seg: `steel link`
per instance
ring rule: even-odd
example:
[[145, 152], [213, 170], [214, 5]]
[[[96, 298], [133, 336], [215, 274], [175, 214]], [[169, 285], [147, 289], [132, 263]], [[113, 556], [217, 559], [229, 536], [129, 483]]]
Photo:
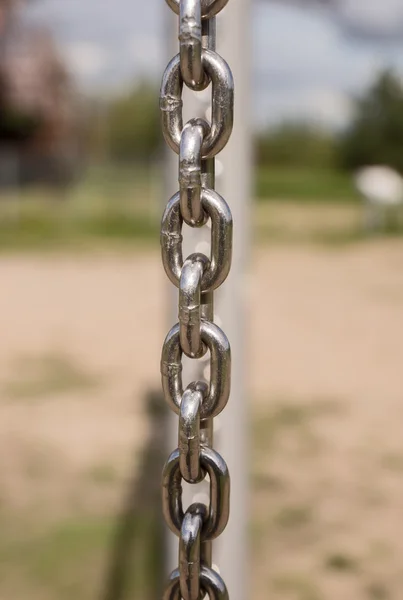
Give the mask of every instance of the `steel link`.
[[[228, 592], [224, 582], [218, 573], [207, 567], [201, 566], [200, 581], [202, 590], [207, 593], [210, 600], [229, 600]], [[175, 570], [171, 574], [163, 596], [163, 600], [181, 600], [180, 579], [180, 575], [179, 570]], [[195, 597], [192, 597], [192, 600], [199, 600]]]
[[[201, 0], [201, 13], [202, 19], [210, 19], [215, 16], [225, 7], [229, 0]], [[167, 3], [174, 12], [179, 15], [180, 10], [179, 6], [180, 4], [180, 0], [166, 0]]]
[[[212, 291], [218, 288], [226, 279], [230, 271], [232, 258], [232, 243], [233, 225], [231, 212], [225, 200], [215, 191], [208, 189], [202, 189], [202, 207], [211, 220], [211, 251], [210, 264], [203, 274], [202, 283], [202, 292]], [[163, 215], [161, 227], [161, 247], [163, 264], [167, 275], [173, 284], [179, 287], [183, 263], [182, 243], [183, 239], [182, 234], [183, 220], [180, 209], [180, 194], [176, 193], [170, 200]]]
[[[231, 71], [226, 61], [215, 52], [210, 50], [202, 50], [202, 62], [203, 68], [212, 83], [212, 108], [210, 129], [203, 141], [202, 150], [202, 155], [204, 159], [217, 155], [226, 145], [232, 132], [233, 123], [234, 85]], [[182, 106], [182, 98], [183, 80], [180, 65], [180, 55], [178, 54], [170, 62], [163, 76], [160, 94], [160, 106], [162, 118], [162, 126], [164, 137], [167, 143], [179, 155], [181, 136], [183, 127]]]
[[206, 88], [209, 83], [209, 79], [204, 71], [202, 63], [202, 28], [201, 7], [200, 0], [180, 0], [179, 38], [180, 44], [180, 65], [182, 78], [186, 85], [190, 88], [198, 91]]
[[199, 483], [204, 477], [200, 462], [201, 439], [200, 432], [200, 413], [204, 395], [202, 391], [191, 384], [185, 391], [182, 398], [180, 409], [179, 432], [179, 460], [180, 472], [183, 479], [189, 483]]
[[[227, 465], [219, 453], [209, 448], [201, 447], [200, 456], [201, 467], [208, 473], [210, 480], [210, 504], [207, 517], [203, 524], [202, 537], [203, 541], [213, 540], [223, 532], [228, 522], [229, 514], [230, 479]], [[180, 470], [180, 452], [177, 448], [170, 456], [164, 468], [162, 477], [163, 495], [163, 511], [165, 520], [170, 528], [176, 535], [180, 537], [181, 526], [185, 515], [182, 503], [182, 478]]]
[[201, 535], [203, 523], [206, 518], [206, 506], [199, 504], [193, 504], [186, 512], [182, 523], [179, 546], [179, 564], [181, 597], [185, 600], [191, 600], [200, 598], [200, 590], [201, 584], [200, 580], [201, 574]]
[[[201, 327], [201, 338], [210, 351], [210, 381], [208, 387], [208, 391], [201, 408], [201, 418], [204, 419], [217, 416], [225, 407], [229, 399], [231, 383], [231, 352], [229, 342], [223, 331], [213, 323], [202, 320]], [[177, 323], [169, 332], [164, 342], [161, 359], [161, 379], [165, 400], [173, 411], [179, 415], [182, 397], [184, 392], [182, 380], [182, 349], [180, 345], [180, 327]]]
[[207, 349], [201, 339], [201, 321], [202, 317], [201, 306], [201, 286], [203, 274], [205, 269], [208, 264], [208, 259], [202, 254], [193, 254], [184, 263], [181, 273], [179, 289], [179, 303], [178, 316], [180, 328], [180, 344], [183, 351], [189, 358], [199, 358], [203, 356]]
[[204, 138], [209, 129], [207, 122], [202, 119], [191, 119], [184, 127], [181, 135], [179, 159], [180, 210], [183, 220], [192, 227], [197, 226], [204, 225], [208, 218], [203, 209], [201, 202], [202, 180], [202, 146]]
[[[225, 583], [212, 567], [212, 541], [224, 531], [229, 517], [230, 478], [225, 460], [213, 449], [213, 420], [226, 406], [230, 394], [231, 354], [229, 342], [223, 331], [213, 323], [214, 313], [213, 292], [227, 279], [232, 259], [232, 215], [226, 202], [214, 189], [214, 158], [226, 145], [233, 127], [234, 84], [231, 72], [225, 60], [215, 52], [215, 15], [224, 8], [228, 0], [165, 0], [179, 16], [179, 54], [172, 59], [165, 71], [161, 85], [160, 100], [163, 133], [167, 143], [179, 156], [179, 192], [170, 199], [163, 216], [161, 227], [161, 249], [164, 268], [170, 280], [179, 290], [178, 323], [169, 331], [163, 346], [161, 358], [161, 379], [166, 402], [179, 417], [178, 448], [172, 453], [164, 467], [162, 479], [162, 500], [164, 517], [169, 527], [179, 538], [179, 569], [172, 572], [162, 600], [200, 600], [207, 594], [211, 600], [229, 600]], [[191, 119], [183, 128], [182, 99], [183, 84], [198, 92], [212, 82], [211, 125], [203, 119]], [[195, 252], [184, 260], [182, 246], [183, 241], [182, 230], [184, 222], [191, 227], [201, 227], [211, 220], [211, 242], [210, 257]], [[182, 379], [182, 354], [194, 359], [204, 356], [210, 350], [210, 381], [192, 381], [184, 391]], [[184, 513], [182, 495], [182, 482], [198, 483], [207, 477], [209, 481], [209, 506], [194, 502]]]

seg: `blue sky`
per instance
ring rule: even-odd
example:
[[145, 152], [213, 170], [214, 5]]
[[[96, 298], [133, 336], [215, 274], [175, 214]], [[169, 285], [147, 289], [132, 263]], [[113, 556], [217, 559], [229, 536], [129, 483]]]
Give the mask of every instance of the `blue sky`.
[[[393, 66], [403, 75], [403, 0], [338, 0], [337, 9], [331, 10], [318, 6], [314, 1], [288, 2], [254, 1], [251, 17], [253, 48], [254, 113], [257, 126], [289, 118], [306, 118], [328, 126], [341, 126], [348, 120], [352, 109], [351, 97], [368, 85], [377, 70], [385, 66]], [[166, 62], [165, 43], [167, 19], [174, 18], [163, 0], [115, 0], [111, 2], [96, 0], [37, 0], [29, 10], [29, 18], [51, 27], [72, 72], [81, 86], [89, 91], [107, 93], [132, 84], [137, 79], [145, 76], [158, 80]]]

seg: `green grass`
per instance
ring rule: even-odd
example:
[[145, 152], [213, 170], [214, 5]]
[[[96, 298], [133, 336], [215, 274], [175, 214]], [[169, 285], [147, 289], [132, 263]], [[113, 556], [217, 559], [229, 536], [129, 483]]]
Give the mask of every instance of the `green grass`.
[[277, 200], [256, 203], [253, 214], [255, 239], [262, 243], [303, 244], [317, 244], [336, 248], [345, 246], [349, 244], [366, 243], [386, 239], [400, 240], [403, 235], [403, 215], [402, 211], [397, 215], [394, 228], [383, 226], [373, 231], [368, 231], [365, 222], [365, 212], [362, 203], [322, 202], [318, 201], [302, 202], [295, 199], [288, 199], [287, 201]]
[[289, 506], [282, 506], [274, 516], [274, 525], [283, 529], [289, 529], [300, 528], [307, 525], [309, 526], [313, 521], [313, 512], [312, 507], [301, 505], [291, 505]]
[[85, 474], [86, 478], [96, 484], [103, 486], [107, 486], [116, 482], [119, 478], [117, 470], [115, 466], [111, 464], [97, 464], [89, 468]]
[[43, 187], [28, 187], [16, 192], [0, 191], [0, 249], [29, 248], [53, 248], [69, 246], [76, 246], [101, 240], [105, 241], [122, 240], [128, 242], [138, 241], [158, 243], [158, 221], [157, 188], [152, 173], [141, 169], [127, 169], [107, 167], [89, 170], [86, 177], [78, 183], [66, 189]]
[[75, 363], [71, 357], [61, 353], [51, 353], [43, 355], [22, 357], [15, 362], [15, 376], [3, 385], [3, 394], [13, 400], [25, 400], [40, 399], [62, 393], [92, 389], [96, 388], [100, 383], [99, 378], [84, 370], [82, 366]]
[[[20, 600], [38, 598], [67, 600], [73, 597], [77, 600], [97, 599], [105, 597], [103, 592], [111, 564], [113, 544], [115, 538], [117, 522], [114, 516], [92, 518], [86, 517], [64, 520], [52, 525], [27, 529], [23, 527], [10, 529], [2, 528], [2, 535], [0, 541], [0, 574], [3, 592], [16, 593]], [[153, 588], [159, 566], [157, 529], [155, 516], [150, 512], [133, 515], [130, 544], [126, 547], [125, 562], [125, 569], [123, 574], [125, 594], [122, 598], [135, 597], [141, 600], [151, 600], [155, 595]]]
[[347, 173], [324, 169], [279, 168], [273, 169], [259, 168], [256, 172], [256, 197], [262, 200], [293, 200], [313, 202], [359, 202], [359, 196], [354, 187], [352, 179]]
[[340, 552], [335, 552], [326, 557], [325, 561], [325, 565], [327, 569], [341, 573], [342, 572], [349, 572], [356, 571], [358, 567], [357, 560], [352, 556], [348, 554]]
[[343, 407], [341, 403], [335, 400], [323, 398], [305, 403], [298, 403], [291, 401], [277, 401], [271, 400], [270, 408], [257, 415], [253, 425], [255, 451], [258, 455], [263, 454], [266, 456], [278, 446], [279, 438], [285, 433], [291, 433], [301, 441], [303, 446], [307, 444], [308, 450], [311, 444], [315, 445], [315, 441], [312, 435], [312, 424], [318, 419], [342, 414]]
[[366, 597], [370, 600], [390, 600], [392, 597], [387, 587], [384, 583], [378, 582], [371, 582], [366, 588]]
[[[0, 190], [0, 251], [40, 249], [75, 249], [82, 250], [102, 245], [125, 244], [146, 244], [159, 247], [159, 226], [163, 205], [169, 197], [161, 187], [162, 170], [108, 166], [90, 168], [83, 179], [66, 189], [39, 187], [27, 187], [18, 192]], [[349, 176], [341, 172], [316, 169], [257, 169], [256, 174], [256, 196], [259, 201], [254, 207], [253, 238], [261, 242], [316, 243], [338, 246], [386, 236], [400, 237], [403, 233], [403, 219], [391, 227], [370, 235], [365, 231], [362, 205]]]
[[2, 535], [0, 543], [0, 577], [7, 588], [14, 589], [14, 574], [18, 572], [19, 584], [26, 588], [26, 598], [29, 590], [35, 597], [42, 597], [41, 593], [61, 598], [66, 598], [73, 593], [76, 598], [84, 598], [93, 586], [100, 586], [94, 577], [94, 568], [101, 563], [102, 555], [106, 552], [113, 529], [113, 521], [93, 520], [64, 522], [32, 532], [14, 531], [12, 535]]
[[278, 598], [291, 598], [297, 600], [323, 600], [324, 597], [316, 583], [307, 574], [290, 572], [277, 575], [273, 579], [271, 584], [274, 591], [279, 594]]

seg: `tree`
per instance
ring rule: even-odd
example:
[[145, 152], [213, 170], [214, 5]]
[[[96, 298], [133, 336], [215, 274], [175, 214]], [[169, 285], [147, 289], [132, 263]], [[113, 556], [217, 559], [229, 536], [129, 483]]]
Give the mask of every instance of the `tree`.
[[335, 142], [332, 134], [308, 123], [300, 122], [286, 122], [266, 131], [257, 138], [257, 160], [260, 165], [270, 167], [332, 167], [335, 159]]
[[355, 116], [350, 126], [342, 137], [340, 148], [340, 156], [343, 167], [351, 169], [366, 165], [388, 165], [403, 174], [403, 84], [401, 79], [389, 69], [380, 73], [371, 87], [364, 95], [356, 100]]
[[112, 157], [119, 160], [132, 160], [147, 161], [155, 154], [159, 146], [161, 137], [159, 122], [159, 113], [157, 99], [158, 95], [150, 85], [143, 84], [124, 96], [116, 100], [110, 105], [109, 110], [106, 137], [107, 146]]

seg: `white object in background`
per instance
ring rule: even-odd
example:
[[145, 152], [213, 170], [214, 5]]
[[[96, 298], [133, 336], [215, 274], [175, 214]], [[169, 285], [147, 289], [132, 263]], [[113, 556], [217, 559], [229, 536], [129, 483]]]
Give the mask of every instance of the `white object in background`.
[[392, 217], [396, 219], [398, 210], [403, 204], [403, 179], [400, 174], [393, 169], [387, 166], [369, 166], [361, 168], [357, 171], [354, 177], [355, 186], [367, 203], [367, 207], [366, 224], [368, 228], [374, 229], [386, 224], [386, 220]]
[[356, 173], [354, 178], [357, 189], [367, 200], [375, 204], [384, 205], [394, 205], [403, 203], [403, 178], [396, 171], [389, 167], [385, 166], [370, 166], [359, 169]]

